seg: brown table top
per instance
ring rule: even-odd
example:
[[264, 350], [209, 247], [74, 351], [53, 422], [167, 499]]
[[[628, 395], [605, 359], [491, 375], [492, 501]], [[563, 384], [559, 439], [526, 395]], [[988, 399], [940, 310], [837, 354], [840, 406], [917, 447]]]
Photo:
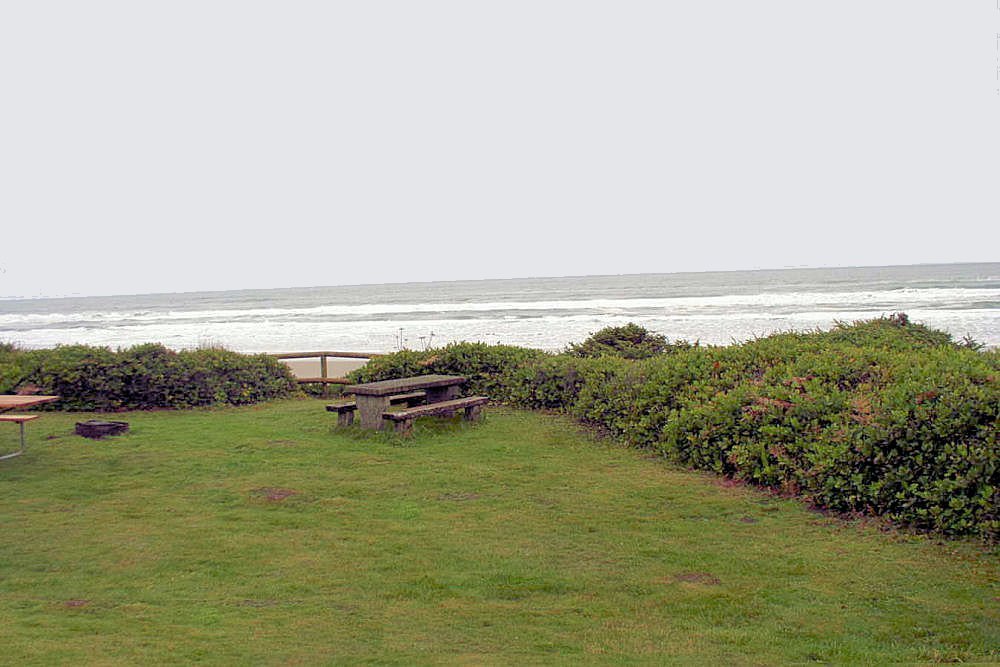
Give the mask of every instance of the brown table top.
[[387, 380], [362, 384], [345, 386], [343, 392], [359, 395], [376, 396], [386, 396], [403, 393], [420, 389], [429, 389], [466, 383], [467, 378], [460, 376], [438, 375], [425, 375], [415, 377]]
[[60, 396], [26, 395], [0, 395], [0, 411], [12, 410], [19, 408], [26, 408], [41, 404], [59, 400]]

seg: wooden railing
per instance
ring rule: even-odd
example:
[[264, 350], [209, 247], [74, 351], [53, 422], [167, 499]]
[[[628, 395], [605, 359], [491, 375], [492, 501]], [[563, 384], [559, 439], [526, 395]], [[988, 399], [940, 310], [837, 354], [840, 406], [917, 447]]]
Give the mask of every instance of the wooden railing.
[[306, 377], [296, 378], [299, 384], [313, 384], [318, 383], [323, 384], [323, 395], [327, 396], [327, 387], [331, 384], [350, 384], [350, 381], [343, 377], [329, 377], [327, 359], [331, 358], [338, 359], [361, 359], [368, 360], [382, 355], [376, 353], [343, 352], [333, 351], [320, 351], [316, 352], [297, 352], [272, 355], [279, 359], [311, 359], [320, 358], [320, 377]]

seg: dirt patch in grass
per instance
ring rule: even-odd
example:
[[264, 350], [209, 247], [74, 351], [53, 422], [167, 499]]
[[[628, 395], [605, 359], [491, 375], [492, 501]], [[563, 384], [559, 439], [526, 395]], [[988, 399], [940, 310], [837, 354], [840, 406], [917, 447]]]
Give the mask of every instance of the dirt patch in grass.
[[90, 600], [84, 599], [72, 599], [64, 601], [63, 605], [66, 608], [79, 608], [84, 607], [90, 604]]
[[256, 600], [252, 599], [246, 599], [237, 603], [239, 606], [257, 608], [262, 608], [275, 607], [279, 605], [279, 601], [271, 599]]
[[458, 501], [456, 502], [476, 500], [481, 497], [480, 494], [470, 492], [466, 493], [456, 492], [451, 493], [445, 493], [437, 496], [437, 500], [442, 501]]
[[264, 498], [269, 501], [274, 502], [280, 502], [292, 496], [300, 494], [300, 492], [294, 489], [290, 489], [271, 487], [265, 487], [251, 490], [252, 495]]
[[675, 583], [692, 583], [706, 585], [719, 585], [722, 583], [719, 578], [709, 573], [703, 572], [690, 572], [674, 575], [670, 580]]

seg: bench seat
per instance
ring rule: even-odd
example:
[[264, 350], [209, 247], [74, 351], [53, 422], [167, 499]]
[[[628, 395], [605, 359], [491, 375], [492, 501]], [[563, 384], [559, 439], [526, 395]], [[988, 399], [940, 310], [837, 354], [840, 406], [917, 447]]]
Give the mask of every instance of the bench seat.
[[40, 415], [0, 415], [0, 422], [24, 423], [38, 418]]
[[434, 415], [451, 415], [460, 409], [464, 409], [464, 419], [468, 421], [474, 421], [481, 418], [482, 408], [489, 401], [488, 397], [480, 396], [468, 397], [432, 403], [399, 411], [383, 413], [383, 419], [387, 422], [393, 422], [397, 433], [404, 435], [411, 435], [413, 421], [416, 417]]
[[40, 415], [14, 415], [0, 414], [0, 422], [15, 423], [19, 424], [20, 428], [20, 448], [18, 451], [4, 455], [0, 455], [0, 460], [11, 458], [21, 455], [25, 449], [25, 440], [24, 423], [37, 419]]
[[[326, 410], [330, 412], [336, 412], [338, 415], [338, 426], [344, 426], [351, 425], [354, 420], [354, 415], [357, 409], [356, 401], [350, 400], [348, 401], [327, 405]], [[390, 396], [390, 404], [396, 404], [405, 403], [408, 405], [414, 405], [424, 400], [426, 396], [426, 392], [421, 390]]]

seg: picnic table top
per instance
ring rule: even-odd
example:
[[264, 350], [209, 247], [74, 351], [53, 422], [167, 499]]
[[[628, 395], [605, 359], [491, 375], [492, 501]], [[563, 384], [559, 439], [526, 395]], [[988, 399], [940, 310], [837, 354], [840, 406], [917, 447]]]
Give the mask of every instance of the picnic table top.
[[32, 395], [0, 395], [0, 411], [5, 411], [20, 408], [26, 408], [41, 404], [58, 400], [60, 396]]
[[420, 376], [345, 386], [343, 392], [357, 395], [376, 396], [386, 396], [403, 393], [420, 389], [429, 389], [450, 386], [465, 383], [467, 378], [461, 376], [439, 375], [425, 375]]

